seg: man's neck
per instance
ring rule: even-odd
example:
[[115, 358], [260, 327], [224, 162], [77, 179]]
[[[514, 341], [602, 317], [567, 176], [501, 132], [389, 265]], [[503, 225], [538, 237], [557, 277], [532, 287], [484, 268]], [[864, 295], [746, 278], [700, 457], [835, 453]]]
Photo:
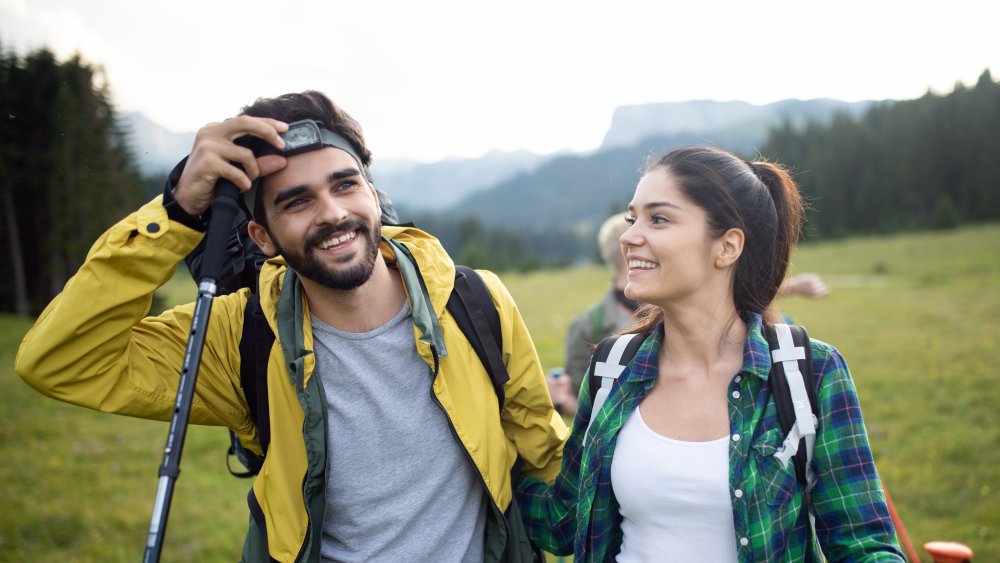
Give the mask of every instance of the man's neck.
[[304, 278], [300, 278], [309, 307], [309, 312], [325, 323], [339, 330], [356, 333], [367, 332], [385, 324], [398, 314], [406, 298], [405, 290], [399, 272], [388, 268], [380, 253], [376, 259], [372, 274], [364, 284], [352, 290], [335, 290]]

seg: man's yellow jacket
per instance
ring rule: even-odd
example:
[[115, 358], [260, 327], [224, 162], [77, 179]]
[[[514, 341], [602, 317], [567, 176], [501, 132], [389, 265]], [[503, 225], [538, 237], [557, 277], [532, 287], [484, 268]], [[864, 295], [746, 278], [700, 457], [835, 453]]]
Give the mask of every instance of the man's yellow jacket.
[[[155, 290], [171, 278], [178, 264], [200, 241], [204, 234], [169, 219], [159, 196], [108, 230], [92, 247], [83, 266], [40, 316], [19, 347], [15, 369], [27, 383], [49, 397], [102, 411], [149, 419], [170, 420], [175, 403], [178, 380], [195, 305], [180, 306], [155, 317], [146, 317]], [[502, 411], [484, 367], [445, 307], [454, 285], [454, 264], [436, 239], [411, 227], [383, 227], [381, 251], [387, 262], [401, 273], [413, 314], [415, 345], [434, 377], [433, 394], [480, 476], [490, 503], [485, 546], [487, 560], [500, 560], [507, 538], [503, 515], [512, 499], [511, 468], [519, 456], [526, 474], [550, 482], [558, 472], [567, 429], [553, 409], [535, 348], [512, 298], [495, 274], [481, 272], [500, 314], [504, 358], [510, 375]], [[261, 306], [276, 337], [267, 366], [271, 440], [265, 461], [248, 498], [252, 517], [242, 556], [248, 561], [318, 561], [325, 503], [327, 456], [325, 399], [314, 371], [313, 339], [307, 303], [296, 278], [279, 257], [264, 265], [259, 280]], [[224, 426], [235, 431], [246, 450], [262, 454], [240, 382], [240, 341], [248, 289], [214, 299], [191, 411], [190, 423]]]

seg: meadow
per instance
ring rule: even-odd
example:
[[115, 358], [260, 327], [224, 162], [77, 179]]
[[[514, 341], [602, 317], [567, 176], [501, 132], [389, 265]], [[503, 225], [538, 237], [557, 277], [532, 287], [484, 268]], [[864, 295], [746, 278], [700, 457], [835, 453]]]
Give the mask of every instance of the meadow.
[[[826, 299], [812, 301], [792, 297], [779, 304], [785, 313], [808, 328], [812, 337], [834, 343], [845, 356], [855, 378], [879, 471], [916, 546], [931, 540], [957, 540], [973, 547], [976, 561], [1000, 561], [1000, 371], [991, 363], [1000, 333], [1000, 224], [947, 231], [849, 239], [802, 246], [794, 258], [793, 271], [822, 273], [832, 292]], [[23, 384], [12, 368], [17, 346], [32, 321], [10, 316], [0, 318], [0, 561], [136, 561], [143, 551], [166, 433], [166, 424], [105, 415], [46, 399]], [[193, 426], [188, 434], [168, 526], [163, 561], [237, 561], [248, 516], [245, 497], [251, 482], [231, 477], [225, 469], [226, 430]], [[573, 316], [602, 294], [610, 275], [598, 266], [502, 275], [528, 324], [546, 369], [562, 364], [562, 335]], [[196, 289], [183, 270], [159, 294], [165, 303], [191, 301]]]

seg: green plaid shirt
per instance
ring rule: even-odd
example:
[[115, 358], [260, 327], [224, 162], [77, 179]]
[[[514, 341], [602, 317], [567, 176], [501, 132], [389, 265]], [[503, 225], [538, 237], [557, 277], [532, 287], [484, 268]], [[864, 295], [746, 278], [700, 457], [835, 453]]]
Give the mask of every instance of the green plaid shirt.
[[[574, 554], [576, 561], [612, 561], [622, 546], [621, 516], [611, 485], [611, 468], [618, 431], [652, 388], [658, 376], [658, 356], [663, 336], [662, 325], [647, 338], [626, 371], [615, 382], [591, 429], [586, 443], [582, 442], [591, 414], [589, 377], [585, 377], [573, 430], [564, 450], [563, 467], [551, 486], [525, 476], [518, 480], [516, 492], [531, 539], [553, 554]], [[728, 394], [731, 439], [729, 451], [730, 489], [735, 527], [732, 535], [741, 562], [816, 561], [820, 558], [810, 531], [809, 514], [791, 463], [785, 468], [773, 455], [784, 439], [767, 381], [771, 365], [768, 343], [761, 332], [761, 318], [755, 315], [750, 322], [741, 371], [732, 378]], [[816, 377], [819, 418], [813, 464], [818, 480], [811, 494], [818, 543], [828, 561], [906, 561], [900, 550], [870, 449], [853, 381], [842, 356], [831, 346], [814, 339], [811, 344], [813, 367]]]

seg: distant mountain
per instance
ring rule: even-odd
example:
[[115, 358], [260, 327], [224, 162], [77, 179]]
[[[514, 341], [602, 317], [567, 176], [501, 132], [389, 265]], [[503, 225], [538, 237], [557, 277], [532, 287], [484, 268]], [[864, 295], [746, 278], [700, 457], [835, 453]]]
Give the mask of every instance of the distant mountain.
[[163, 174], [168, 172], [185, 156], [189, 153], [193, 144], [195, 133], [191, 132], [179, 133], [170, 131], [155, 123], [141, 113], [135, 112], [120, 114], [119, 120], [127, 132], [130, 146], [142, 173], [147, 176]]
[[808, 121], [826, 121], [837, 112], [845, 112], [856, 117], [869, 108], [873, 102], [867, 101], [850, 103], [829, 99], [804, 100], [785, 100], [765, 105], [754, 105], [739, 101], [721, 102], [705, 100], [623, 106], [616, 109], [612, 118], [612, 123], [601, 145], [601, 149], [632, 146], [648, 138], [686, 133], [691, 134], [705, 133], [735, 135], [762, 140], [770, 128], [786, 119], [799, 126]]
[[541, 165], [534, 172], [520, 174], [493, 187], [473, 194], [460, 201], [448, 214], [454, 216], [472, 215], [485, 225], [523, 230], [538, 233], [548, 229], [557, 229], [590, 232], [611, 213], [625, 210], [646, 159], [680, 146], [695, 144], [718, 146], [749, 158], [765, 142], [769, 129], [787, 120], [800, 124], [808, 120], [827, 122], [838, 112], [860, 114], [874, 102], [848, 103], [822, 99], [809, 101], [789, 100], [763, 106], [755, 106], [741, 102], [709, 102], [705, 101], [620, 107], [601, 149], [588, 154], [559, 157]]
[[508, 152], [492, 151], [482, 157], [475, 159], [452, 158], [428, 164], [404, 160], [376, 160], [371, 167], [374, 183], [388, 193], [403, 213], [407, 210], [440, 210], [451, 206], [471, 194], [496, 185], [518, 174], [532, 171], [552, 157], [539, 155], [525, 151]]

